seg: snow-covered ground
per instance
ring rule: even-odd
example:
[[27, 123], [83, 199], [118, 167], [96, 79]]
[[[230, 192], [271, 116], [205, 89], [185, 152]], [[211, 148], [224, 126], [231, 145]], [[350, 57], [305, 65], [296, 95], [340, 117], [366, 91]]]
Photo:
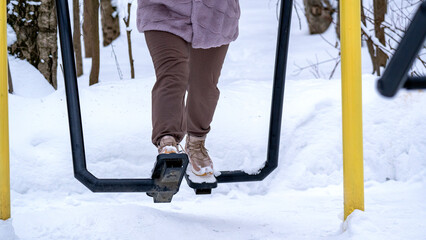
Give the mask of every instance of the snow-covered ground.
[[[310, 36], [302, 15], [300, 30], [298, 16], [294, 12], [290, 47], [280, 151], [279, 168], [261, 183], [220, 184], [209, 196], [198, 196], [183, 182], [180, 191], [170, 204], [153, 204], [151, 198], [142, 193], [92, 193], [76, 180], [73, 176], [65, 96], [61, 71], [59, 71], [59, 90], [54, 91], [29, 64], [9, 56], [16, 94], [9, 95], [10, 113], [12, 219], [0, 222], [0, 240], [69, 239], [256, 239], [426, 239], [426, 111], [426, 94], [421, 91], [408, 92], [402, 91], [392, 100], [381, 98], [376, 91], [367, 50], [363, 48], [363, 114], [364, 130], [365, 212], [355, 211], [344, 223], [343, 209], [340, 68], [329, 81], [335, 60], [300, 72], [302, 67], [334, 58], [339, 53], [327, 42], [334, 43], [336, 38], [333, 28], [321, 36]], [[151, 143], [150, 91], [155, 79], [152, 64], [142, 35], [135, 30], [132, 34], [137, 79], [130, 80], [125, 33], [115, 42], [113, 47], [102, 48], [100, 83], [88, 88], [90, 61], [84, 60], [85, 75], [79, 79], [88, 168], [98, 177], [149, 177], [157, 151]], [[242, 169], [252, 171], [260, 167], [266, 158], [266, 152], [277, 23], [275, 1], [243, 0], [241, 4], [242, 14], [239, 39], [231, 45], [220, 81], [221, 97], [207, 142], [207, 146], [218, 170]], [[136, 3], [131, 16], [135, 16]]]

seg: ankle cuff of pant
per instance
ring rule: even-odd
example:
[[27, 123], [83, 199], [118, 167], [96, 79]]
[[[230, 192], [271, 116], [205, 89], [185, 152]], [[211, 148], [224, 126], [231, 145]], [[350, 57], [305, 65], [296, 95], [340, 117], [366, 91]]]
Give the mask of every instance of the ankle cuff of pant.
[[206, 137], [207, 135], [200, 136], [191, 134], [188, 134], [189, 137], [201, 139], [206, 139]]
[[183, 136], [179, 136], [172, 134], [165, 134], [163, 135], [162, 135], [159, 137], [154, 141], [152, 141], [155, 146], [159, 146], [161, 139], [165, 136], [172, 136], [175, 140], [178, 145], [182, 140], [183, 138]]

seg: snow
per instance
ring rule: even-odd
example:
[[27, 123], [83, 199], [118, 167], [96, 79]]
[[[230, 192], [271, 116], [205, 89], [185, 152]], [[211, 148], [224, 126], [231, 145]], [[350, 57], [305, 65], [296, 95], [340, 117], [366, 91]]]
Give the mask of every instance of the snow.
[[[425, 239], [426, 233], [426, 133], [425, 111], [426, 95], [423, 91], [402, 91], [393, 99], [386, 99], [378, 95], [367, 50], [363, 47], [363, 98], [365, 193], [365, 212], [356, 211], [343, 222], [343, 173], [342, 158], [340, 69], [329, 79], [335, 60], [300, 71], [300, 67], [328, 60], [338, 55], [338, 50], [329, 45], [337, 40], [332, 28], [321, 36], [310, 36], [303, 18], [300, 30], [297, 16], [294, 12], [290, 46], [280, 150], [279, 167], [262, 182], [227, 184], [219, 184], [212, 195], [196, 196], [184, 181], [170, 204], [155, 204], [143, 193], [92, 193], [76, 180], [73, 175], [65, 95], [62, 72], [58, 71], [59, 89], [55, 92], [29, 63], [9, 57], [16, 94], [9, 95], [10, 113], [10, 135], [12, 219], [0, 222], [0, 240], [115, 239], [254, 239]], [[133, 30], [132, 37], [137, 79], [131, 80], [125, 33], [114, 42], [114, 54], [111, 46], [101, 49], [101, 72], [99, 85], [88, 87], [90, 60], [84, 59], [84, 75], [79, 79], [80, 95], [88, 168], [96, 176], [102, 178], [145, 178], [149, 176], [158, 150], [151, 144], [151, 89], [155, 80], [152, 64], [142, 35]], [[242, 170], [255, 173], [263, 165], [266, 158], [272, 79], [275, 53], [277, 20], [274, 1], [241, 1], [242, 15], [239, 39], [231, 45], [220, 80], [221, 97], [206, 144], [217, 170]], [[130, 26], [135, 26], [136, 2], [133, 3]]]
[[16, 34], [13, 29], [8, 23], [7, 25], [7, 45], [8, 47], [15, 43], [17, 39]]
[[39, 98], [47, 96], [54, 92], [54, 88], [47, 82], [42, 74], [28, 62], [14, 57], [9, 57], [9, 62], [10, 66], [14, 90], [14, 94], [20, 96], [30, 98]]
[[41, 0], [40, 2], [32, 1], [27, 1], [27, 4], [32, 5], [36, 5], [37, 6], [41, 5]]

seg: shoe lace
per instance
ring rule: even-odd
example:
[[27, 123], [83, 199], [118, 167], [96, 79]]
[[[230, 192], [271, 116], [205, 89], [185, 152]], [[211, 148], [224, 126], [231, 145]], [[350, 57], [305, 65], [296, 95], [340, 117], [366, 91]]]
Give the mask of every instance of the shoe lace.
[[185, 153], [186, 155], [186, 151], [185, 150], [180, 143], [177, 143], [177, 149], [179, 153]]
[[208, 151], [205, 147], [205, 141], [198, 141], [196, 142], [190, 143], [188, 147], [189, 150], [194, 150], [194, 151], [199, 149], [203, 155], [207, 156], [208, 155]]

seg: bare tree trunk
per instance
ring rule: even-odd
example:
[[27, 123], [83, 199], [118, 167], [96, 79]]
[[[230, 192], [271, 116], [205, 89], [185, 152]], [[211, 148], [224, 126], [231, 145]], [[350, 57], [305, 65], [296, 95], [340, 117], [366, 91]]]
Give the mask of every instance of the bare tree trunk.
[[319, 34], [325, 32], [328, 28], [333, 20], [332, 16], [335, 11], [331, 5], [329, 0], [304, 0], [305, 10], [305, 16], [306, 16], [310, 32], [310, 34]]
[[99, 81], [100, 55], [99, 36], [99, 1], [97, 0], [86, 0], [89, 6], [90, 11], [91, 9], [90, 16], [90, 25], [89, 29], [90, 33], [90, 39], [92, 63], [91, 72], [89, 81], [89, 85], [97, 84]]
[[[373, 66], [373, 73], [376, 72], [377, 66], [376, 67], [375, 54], [374, 45], [372, 40], [362, 29], [362, 34], [366, 37], [366, 41], [369, 53]], [[363, 26], [367, 26], [367, 23], [364, 8], [362, 1], [361, 2], [361, 22], [365, 25]]]
[[112, 6], [111, 0], [101, 0], [101, 18], [103, 37], [103, 46], [107, 46], [113, 42], [111, 41], [113, 41], [119, 37], [120, 33], [119, 19], [116, 10], [116, 8]]
[[82, 25], [83, 31], [83, 35], [85, 54], [85, 58], [92, 58], [91, 33], [90, 29], [91, 27], [91, 17], [93, 10], [94, 9], [89, 7], [92, 5], [91, 0], [84, 0], [83, 11], [83, 27]]
[[73, 26], [74, 30], [73, 41], [74, 49], [75, 53], [76, 63], [77, 76], [79, 76], [83, 75], [83, 70], [82, 53], [81, 44], [80, 15], [80, 5], [79, 0], [73, 0]]
[[37, 38], [40, 57], [40, 62], [37, 67], [50, 82], [54, 89], [57, 89], [57, 36], [56, 5], [54, 0], [42, 0], [41, 2], [38, 22], [39, 30]]
[[[375, 72], [379, 76], [381, 75], [380, 68], [386, 66], [388, 58], [387, 54], [382, 51], [379, 46], [375, 44], [368, 33], [361, 31], [366, 38], [367, 45], [370, 57], [372, 62], [373, 68], [373, 75]], [[385, 19], [385, 15], [387, 11], [387, 0], [374, 0], [374, 24], [375, 36], [381, 44], [386, 45], [384, 27], [382, 27], [382, 23], [383, 23]], [[367, 26], [367, 21], [363, 5], [361, 8], [361, 20], [364, 25]]]
[[131, 5], [133, 4], [129, 3], [128, 4], [128, 17], [123, 19], [126, 25], [127, 38], [128, 46], [129, 58], [131, 70], [131, 79], [134, 79], [135, 77], [134, 62], [132, 54], [132, 48], [131, 35], [131, 31], [129, 27], [130, 21]]
[[22, 59], [25, 59], [39, 70], [50, 84], [57, 90], [57, 29], [55, 5], [55, 0], [34, 0], [30, 2], [23, 0], [10, 1], [7, 19], [8, 23], [12, 26], [17, 36], [17, 41], [8, 48], [10, 53]]
[[13, 93], [14, 90], [13, 89], [12, 77], [11, 76], [10, 67], [8, 63], [8, 85], [9, 93]]
[[[382, 25], [383, 21], [384, 23], [386, 12], [387, 14], [387, 1], [389, 0], [374, 0], [374, 18], [375, 32], [375, 36], [377, 37], [381, 44], [386, 45], [384, 28]], [[377, 53], [376, 58], [377, 68], [376, 70], [379, 77], [381, 75], [380, 71], [380, 67], [385, 67], [387, 63], [388, 57], [380, 48], [377, 48]]]
[[[337, 15], [336, 30], [335, 28], [337, 37], [339, 40], [340, 42], [340, 0], [337, 0], [337, 4], [338, 4], [337, 8], [337, 12], [338, 16]], [[361, 7], [362, 5], [362, 0], [361, 1]], [[361, 8], [362, 10], [362, 7]]]

